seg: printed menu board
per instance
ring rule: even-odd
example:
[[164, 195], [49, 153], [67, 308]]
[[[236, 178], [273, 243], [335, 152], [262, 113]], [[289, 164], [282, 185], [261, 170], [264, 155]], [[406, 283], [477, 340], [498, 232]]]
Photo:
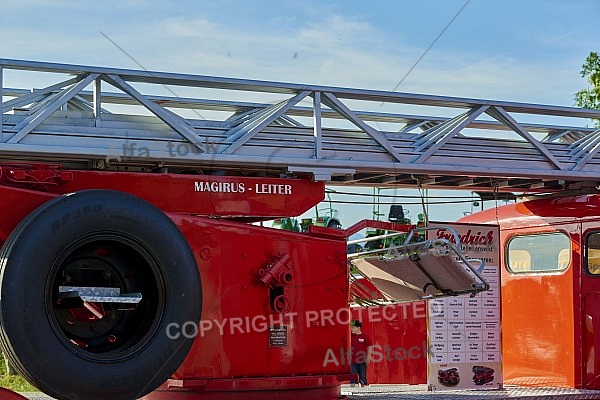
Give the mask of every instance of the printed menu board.
[[[474, 296], [466, 295], [428, 300], [428, 380], [429, 390], [468, 389], [497, 389], [502, 388], [500, 275], [499, 228], [495, 225], [453, 224], [431, 222], [429, 226], [449, 226], [457, 231], [462, 252], [467, 259], [476, 258], [485, 261], [481, 274], [490, 285], [490, 289], [479, 293]], [[444, 238], [454, 243], [455, 239], [449, 230], [435, 229], [428, 232], [428, 239]], [[477, 268], [479, 263], [472, 263]]]

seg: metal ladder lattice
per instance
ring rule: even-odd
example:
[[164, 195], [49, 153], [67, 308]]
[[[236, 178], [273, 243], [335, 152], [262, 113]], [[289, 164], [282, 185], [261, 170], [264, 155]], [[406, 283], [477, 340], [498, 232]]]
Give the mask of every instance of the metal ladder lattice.
[[[585, 187], [595, 188], [600, 180], [600, 130], [590, 127], [590, 119], [600, 119], [600, 111], [567, 107], [274, 82], [14, 60], [0, 59], [0, 160], [58, 161], [104, 168], [114, 168], [123, 164], [141, 167], [198, 171], [227, 170], [278, 175], [312, 174], [315, 179], [338, 185], [355, 184], [366, 186], [413, 186], [417, 183], [429, 187], [528, 192], [546, 192]], [[42, 88], [10, 88], [14, 70], [56, 79], [56, 83]], [[171, 93], [194, 91], [200, 95], [192, 97], [160, 96], [166, 85]], [[437, 111], [441, 116], [415, 115], [403, 111], [416, 108]], [[568, 121], [560, 124], [525, 122], [549, 117]], [[276, 100], [267, 102], [255, 100], [266, 94]], [[382, 103], [395, 112], [377, 111]], [[243, 97], [250, 101], [231, 100]]]

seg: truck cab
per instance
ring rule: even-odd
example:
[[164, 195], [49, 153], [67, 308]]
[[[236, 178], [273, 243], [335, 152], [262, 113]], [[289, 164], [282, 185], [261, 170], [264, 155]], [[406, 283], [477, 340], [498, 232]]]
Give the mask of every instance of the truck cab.
[[502, 332], [504, 383], [512, 384], [600, 389], [600, 265], [600, 194], [554, 197], [520, 202], [490, 209], [464, 217], [458, 222], [499, 224], [500, 229]]

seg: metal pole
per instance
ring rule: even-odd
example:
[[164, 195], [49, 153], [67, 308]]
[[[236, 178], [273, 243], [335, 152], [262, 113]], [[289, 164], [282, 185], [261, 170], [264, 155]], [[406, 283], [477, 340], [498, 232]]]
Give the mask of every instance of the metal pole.
[[315, 90], [313, 99], [314, 121], [314, 134], [313, 132], [314, 138], [315, 159], [321, 159], [322, 155], [321, 118], [321, 93]]
[[93, 89], [93, 101], [95, 124], [96, 128], [101, 126], [101, 80], [99, 76], [95, 81]]

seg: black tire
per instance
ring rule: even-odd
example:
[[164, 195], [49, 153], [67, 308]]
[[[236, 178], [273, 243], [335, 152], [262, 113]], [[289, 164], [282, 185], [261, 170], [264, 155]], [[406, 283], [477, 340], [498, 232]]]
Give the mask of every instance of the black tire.
[[[15, 368], [32, 384], [52, 397], [63, 400], [131, 400], [149, 393], [169, 378], [187, 355], [193, 340], [167, 331], [169, 324], [198, 323], [201, 311], [201, 284], [196, 260], [184, 237], [175, 224], [161, 211], [145, 201], [126, 193], [104, 190], [87, 190], [59, 197], [44, 204], [27, 216], [10, 235], [0, 251], [0, 338], [3, 349]], [[102, 302], [104, 317], [93, 321], [80, 299], [59, 297], [58, 286], [119, 287], [122, 293], [142, 293], [142, 299], [136, 306]]]

